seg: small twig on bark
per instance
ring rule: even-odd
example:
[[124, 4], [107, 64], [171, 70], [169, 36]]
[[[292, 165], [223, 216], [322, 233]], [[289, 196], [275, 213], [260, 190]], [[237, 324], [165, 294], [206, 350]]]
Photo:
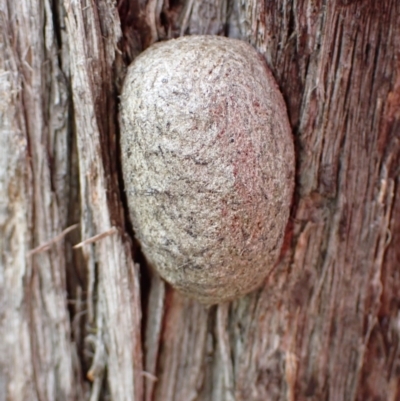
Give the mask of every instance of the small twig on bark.
[[108, 236], [110, 236], [116, 233], [117, 232], [117, 228], [116, 227], [112, 227], [112, 228], [104, 232], [89, 238], [73, 246], [74, 249], [77, 249], [83, 247], [83, 246], [88, 244], [93, 243]]
[[61, 233], [52, 239], [45, 243], [29, 251], [27, 254], [28, 257], [33, 255], [36, 254], [46, 251], [51, 248], [51, 246], [60, 241], [70, 232], [77, 228], [79, 224], [75, 224], [71, 226], [62, 231]]
[[151, 373], [146, 371], [142, 371], [141, 374], [144, 377], [150, 380], [155, 382], [155, 381], [159, 380], [158, 379], [155, 375]]

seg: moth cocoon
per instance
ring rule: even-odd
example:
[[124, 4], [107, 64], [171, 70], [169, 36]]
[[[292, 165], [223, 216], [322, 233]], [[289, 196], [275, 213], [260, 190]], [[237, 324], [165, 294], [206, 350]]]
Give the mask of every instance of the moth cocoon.
[[189, 36], [153, 45], [137, 57], [129, 67], [124, 84], [121, 100], [121, 145], [123, 174], [132, 224], [145, 256], [163, 278], [184, 294], [209, 304], [230, 300], [245, 294], [260, 286], [278, 259], [289, 215], [294, 184], [295, 161], [293, 140], [284, 100], [274, 79], [264, 60], [250, 45], [238, 40], [213, 36]]

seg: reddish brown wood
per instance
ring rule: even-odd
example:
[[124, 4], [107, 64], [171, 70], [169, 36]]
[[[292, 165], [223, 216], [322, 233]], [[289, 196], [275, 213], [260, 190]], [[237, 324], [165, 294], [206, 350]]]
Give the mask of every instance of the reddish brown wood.
[[[400, 291], [400, 74], [400, 4], [397, 0], [369, 1], [229, 1], [143, 2], [119, 0], [117, 5], [110, 0], [18, 1], [0, 0], [0, 339], [0, 395], [0, 400], [205, 400], [335, 400], [398, 400], [400, 396], [399, 317]], [[280, 262], [262, 289], [240, 300], [208, 309], [174, 292], [149, 271], [131, 235], [120, 177], [117, 120], [118, 96], [127, 63], [151, 43], [183, 34], [224, 34], [250, 42], [267, 59], [287, 102], [296, 145], [297, 182], [287, 246]], [[75, 222], [81, 226], [65, 239], [58, 236]], [[85, 244], [81, 251], [72, 249], [72, 245], [94, 237], [99, 240]], [[51, 242], [52, 247], [30, 255], [28, 251]]]

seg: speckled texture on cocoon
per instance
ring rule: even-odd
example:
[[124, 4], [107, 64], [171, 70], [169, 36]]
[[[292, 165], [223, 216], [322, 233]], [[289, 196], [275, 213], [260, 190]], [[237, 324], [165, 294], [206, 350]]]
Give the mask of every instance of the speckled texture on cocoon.
[[247, 293], [260, 285], [274, 266], [279, 256], [289, 215], [294, 182], [294, 146], [285, 104], [277, 85], [264, 60], [251, 46], [241, 41], [217, 36], [188, 36], [153, 45], [137, 57], [128, 69], [121, 100], [121, 145], [123, 174], [131, 220], [145, 255], [162, 277], [183, 293], [208, 304], [229, 300]]

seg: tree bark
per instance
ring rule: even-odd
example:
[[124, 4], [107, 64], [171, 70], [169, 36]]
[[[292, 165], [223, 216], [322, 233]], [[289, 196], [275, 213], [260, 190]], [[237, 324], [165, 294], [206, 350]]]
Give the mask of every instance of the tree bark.
[[[0, 0], [0, 400], [133, 400], [137, 401], [236, 400], [400, 400], [400, 178], [400, 3], [395, 0], [276, 1], [192, 0], [177, 2], [112, 0]], [[282, 257], [263, 287], [242, 299], [208, 308], [178, 294], [147, 267], [129, 222], [119, 160], [118, 98], [127, 66], [139, 53], [154, 42], [188, 34], [228, 35], [251, 43], [267, 60], [286, 100], [296, 146], [297, 168], [295, 196]]]

